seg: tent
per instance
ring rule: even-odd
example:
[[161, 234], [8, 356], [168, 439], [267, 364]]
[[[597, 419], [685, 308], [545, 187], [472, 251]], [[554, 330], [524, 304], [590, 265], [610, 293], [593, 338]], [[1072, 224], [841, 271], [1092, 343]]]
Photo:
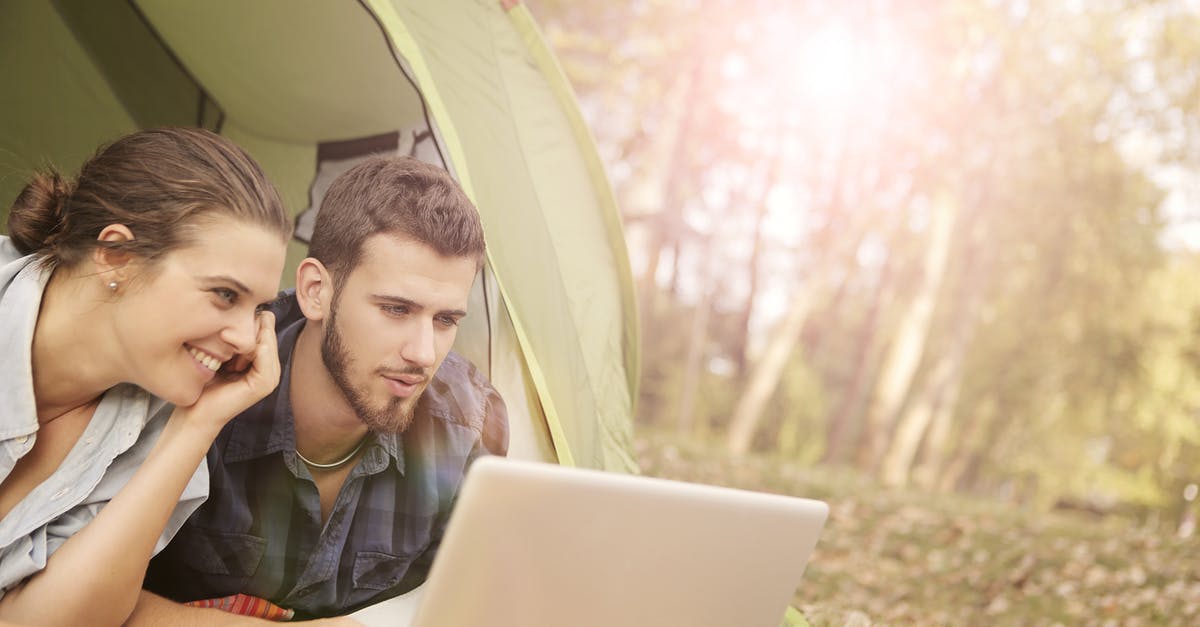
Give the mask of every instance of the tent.
[[[525, 7], [516, 0], [204, 0], [4, 0], [0, 5], [0, 204], [6, 212], [31, 170], [49, 163], [71, 173], [101, 143], [137, 129], [165, 125], [200, 125], [232, 138], [260, 162], [299, 219], [301, 237], [327, 181], [362, 155], [378, 151], [408, 152], [447, 168], [480, 208], [489, 246], [487, 263], [475, 285], [467, 321], [455, 347], [487, 372], [509, 406], [512, 456], [606, 469], [634, 470], [629, 444], [638, 370], [637, 318], [625, 244], [609, 185], [571, 91]], [[300, 240], [291, 245], [284, 283], [289, 284], [305, 246]]]

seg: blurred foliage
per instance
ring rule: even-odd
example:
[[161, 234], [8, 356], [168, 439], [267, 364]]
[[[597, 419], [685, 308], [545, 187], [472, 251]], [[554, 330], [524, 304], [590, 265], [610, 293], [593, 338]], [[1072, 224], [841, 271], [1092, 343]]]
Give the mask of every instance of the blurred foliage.
[[[1200, 6], [1187, 0], [1026, 3], [1000, 0], [813, 2], [773, 0], [636, 0], [624, 3], [529, 1], [579, 94], [617, 189], [641, 286], [645, 347], [640, 425], [692, 441], [733, 441], [733, 420], [751, 427], [751, 448], [800, 463], [852, 466], [891, 485], [980, 494], [1044, 510], [1055, 506], [1129, 515], [1174, 533], [1192, 504], [1180, 495], [1200, 477], [1200, 258], [1181, 238], [1200, 198]], [[772, 347], [786, 351], [774, 367], [766, 357]], [[939, 223], [952, 230], [944, 244], [934, 234]]]

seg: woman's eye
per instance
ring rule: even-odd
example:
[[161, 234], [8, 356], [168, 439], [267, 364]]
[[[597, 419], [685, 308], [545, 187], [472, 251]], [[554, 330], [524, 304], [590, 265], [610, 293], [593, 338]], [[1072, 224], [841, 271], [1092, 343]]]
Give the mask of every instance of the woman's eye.
[[238, 295], [235, 291], [227, 288], [215, 288], [211, 291], [222, 301], [228, 305], [232, 305], [236, 303]]

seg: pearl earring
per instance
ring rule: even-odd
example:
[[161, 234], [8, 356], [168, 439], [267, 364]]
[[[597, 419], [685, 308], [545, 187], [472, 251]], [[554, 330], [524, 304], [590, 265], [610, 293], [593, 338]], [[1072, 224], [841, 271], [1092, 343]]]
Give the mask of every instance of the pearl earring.
[[108, 289], [111, 291], [115, 293], [117, 290], [118, 286], [118, 282], [114, 280], [115, 281], [110, 281], [107, 285]]

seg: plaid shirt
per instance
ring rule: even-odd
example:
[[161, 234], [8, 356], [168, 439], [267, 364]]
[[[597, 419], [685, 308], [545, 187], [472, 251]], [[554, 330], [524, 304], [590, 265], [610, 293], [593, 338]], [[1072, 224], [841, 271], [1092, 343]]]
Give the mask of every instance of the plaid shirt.
[[471, 461], [484, 454], [506, 454], [508, 439], [505, 404], [473, 364], [451, 351], [419, 400], [411, 426], [401, 435], [375, 435], [346, 479], [326, 524], [322, 525], [318, 492], [308, 469], [295, 455], [295, 432], [289, 394], [292, 350], [304, 321], [293, 296], [287, 294], [274, 304], [282, 369], [279, 389], [225, 425], [208, 454], [211, 496], [189, 520], [168, 547], [151, 562], [144, 587], [180, 602], [244, 593], [296, 610], [298, 618], [339, 615], [411, 590], [425, 580], [464, 474]]

